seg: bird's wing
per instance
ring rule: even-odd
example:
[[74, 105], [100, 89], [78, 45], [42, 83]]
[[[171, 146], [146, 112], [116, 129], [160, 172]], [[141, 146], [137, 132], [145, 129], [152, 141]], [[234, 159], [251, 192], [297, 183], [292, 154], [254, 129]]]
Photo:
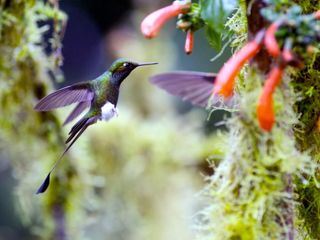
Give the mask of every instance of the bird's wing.
[[94, 116], [92, 117], [84, 117], [77, 122], [72, 128], [69, 134], [70, 135], [66, 142], [66, 143], [70, 143], [69, 144], [61, 155], [60, 157], [55, 163], [51, 169], [43, 182], [39, 188], [36, 193], [38, 194], [43, 193], [46, 191], [50, 183], [50, 178], [51, 174], [61, 160], [71, 147], [82, 134], [87, 128], [89, 126], [94, 123], [98, 120], [98, 116]]
[[178, 71], [174, 72], [170, 72], [156, 75], [151, 77], [150, 82], [163, 89], [169, 93], [173, 95], [178, 96], [182, 98], [182, 100], [191, 102], [194, 105], [202, 107], [206, 107], [209, 99], [211, 97], [214, 83], [216, 75], [211, 73], [195, 72], [191, 71]]
[[71, 113], [68, 116], [64, 122], [63, 125], [65, 125], [72, 121], [81, 114], [84, 110], [90, 106], [91, 102], [92, 101], [86, 101], [78, 103]]
[[79, 102], [88, 101], [92, 100], [93, 96], [94, 95], [89, 82], [82, 82], [84, 83], [79, 83], [69, 86], [60, 89], [54, 92], [43, 98], [38, 102], [34, 108], [35, 110], [40, 111], [48, 111], [57, 108], [69, 105], [73, 103]]

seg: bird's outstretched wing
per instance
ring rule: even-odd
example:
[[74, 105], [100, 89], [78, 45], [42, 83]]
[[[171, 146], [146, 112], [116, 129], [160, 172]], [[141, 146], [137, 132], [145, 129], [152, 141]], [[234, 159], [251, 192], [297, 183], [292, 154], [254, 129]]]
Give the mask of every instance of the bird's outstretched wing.
[[92, 101], [84, 101], [86, 102], [82, 102], [78, 103], [71, 113], [70, 113], [64, 122], [63, 125], [65, 125], [72, 121], [81, 114], [84, 110], [90, 106], [91, 102]]
[[81, 82], [83, 83], [78, 83], [73, 85], [62, 88], [54, 92], [43, 98], [38, 102], [34, 108], [35, 110], [40, 111], [48, 111], [57, 108], [69, 105], [73, 103], [80, 102], [88, 101], [92, 100], [93, 96], [93, 92], [91, 88], [91, 86], [89, 82]]
[[51, 174], [64, 156], [71, 147], [87, 128], [89, 126], [94, 123], [98, 120], [97, 116], [90, 117], [86, 117], [86, 116], [81, 119], [74, 125], [69, 133], [69, 136], [65, 143], [69, 143], [69, 144], [61, 155], [60, 157], [55, 163], [51, 169], [43, 182], [39, 188], [36, 193], [38, 194], [43, 193], [46, 191], [50, 183], [50, 178]]
[[206, 107], [209, 99], [211, 97], [214, 83], [216, 74], [210, 73], [199, 72], [189, 71], [176, 71], [155, 75], [150, 78], [151, 83], [152, 83], [168, 92], [173, 95], [181, 97], [183, 101], [188, 101], [194, 105], [202, 107]]

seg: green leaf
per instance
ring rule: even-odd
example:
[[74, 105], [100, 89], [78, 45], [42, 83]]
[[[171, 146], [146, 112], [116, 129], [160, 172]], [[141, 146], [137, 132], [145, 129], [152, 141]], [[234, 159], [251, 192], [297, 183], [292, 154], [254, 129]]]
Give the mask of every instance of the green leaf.
[[[234, 11], [238, 4], [238, 0], [201, 0], [201, 16], [207, 25], [207, 31], [206, 29], [208, 39], [210, 44], [217, 50], [220, 50], [221, 47], [221, 37], [223, 33], [227, 32], [224, 26], [227, 19], [230, 14]], [[218, 41], [215, 45], [213, 41]], [[220, 45], [219, 49], [216, 48]]]
[[222, 46], [222, 43], [221, 34], [216, 31], [209, 25], [208, 25], [205, 30], [208, 41], [211, 47], [218, 52], [219, 52]]

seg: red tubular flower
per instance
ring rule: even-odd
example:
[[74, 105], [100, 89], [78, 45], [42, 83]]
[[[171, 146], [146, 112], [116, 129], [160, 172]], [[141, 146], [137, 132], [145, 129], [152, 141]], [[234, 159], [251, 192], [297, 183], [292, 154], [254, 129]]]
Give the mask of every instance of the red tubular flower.
[[178, 16], [179, 14], [186, 13], [188, 12], [191, 6], [191, 3], [189, 2], [174, 1], [172, 4], [166, 7], [160, 9], [150, 14], [142, 21], [141, 26], [141, 31], [146, 38], [153, 38], [157, 36], [165, 22], [166, 22], [172, 18]]
[[278, 57], [280, 55], [281, 51], [276, 39], [275, 34], [281, 24], [280, 20], [276, 22], [272, 23], [268, 28], [265, 35], [264, 42], [264, 43], [269, 54], [274, 57]]
[[261, 44], [263, 36], [264, 36], [264, 32], [259, 32], [254, 40], [247, 43], [243, 48], [233, 55], [233, 57], [228, 60], [221, 69], [217, 75], [214, 87], [213, 94], [218, 94], [223, 95], [226, 99], [232, 95], [234, 87], [236, 77], [243, 66], [246, 62], [257, 54], [261, 48]]
[[271, 131], [275, 121], [275, 116], [273, 108], [273, 91], [274, 93], [276, 87], [280, 82], [281, 81], [284, 69], [284, 66], [276, 65], [271, 71], [266, 81], [265, 82], [261, 96], [260, 96], [257, 108], [257, 115], [260, 127], [262, 129], [266, 131]]
[[188, 30], [187, 32], [185, 44], [185, 50], [186, 54], [191, 54], [193, 49], [194, 41], [194, 32], [192, 30]]

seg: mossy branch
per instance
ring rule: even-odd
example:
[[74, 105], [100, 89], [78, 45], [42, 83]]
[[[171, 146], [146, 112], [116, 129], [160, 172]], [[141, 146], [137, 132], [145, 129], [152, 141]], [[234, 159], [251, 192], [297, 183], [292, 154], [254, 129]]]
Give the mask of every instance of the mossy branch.
[[[257, 103], [266, 74], [273, 66], [273, 61], [266, 52], [262, 49], [257, 57], [243, 70], [238, 79], [237, 90], [239, 97], [239, 111], [233, 113], [228, 123], [229, 131], [229, 141], [224, 149], [228, 149], [224, 157], [214, 169], [214, 173], [210, 178], [205, 191], [208, 201], [208, 208], [202, 212], [201, 231], [203, 239], [294, 239], [299, 236], [306, 236], [311, 239], [315, 239], [320, 235], [319, 228], [319, 199], [317, 185], [319, 132], [317, 125], [319, 115], [318, 92], [317, 50], [312, 58], [306, 61], [304, 70], [288, 69], [280, 87], [276, 92], [274, 100], [277, 122], [271, 132], [264, 132], [258, 127], [256, 112]], [[239, 44], [247, 32], [249, 40], [259, 31], [266, 28], [269, 24], [260, 14], [260, 10], [270, 4], [274, 4], [274, 1], [267, 1], [257, 0], [245, 2], [241, 1], [241, 11], [232, 17], [227, 24], [238, 35], [238, 40], [233, 41]], [[310, 13], [319, 7], [311, 6], [313, 1], [299, 1], [305, 12]], [[282, 11], [295, 3], [288, 3], [281, 5], [280, 1], [276, 2], [282, 6]], [[247, 22], [247, 30], [242, 27]]]

